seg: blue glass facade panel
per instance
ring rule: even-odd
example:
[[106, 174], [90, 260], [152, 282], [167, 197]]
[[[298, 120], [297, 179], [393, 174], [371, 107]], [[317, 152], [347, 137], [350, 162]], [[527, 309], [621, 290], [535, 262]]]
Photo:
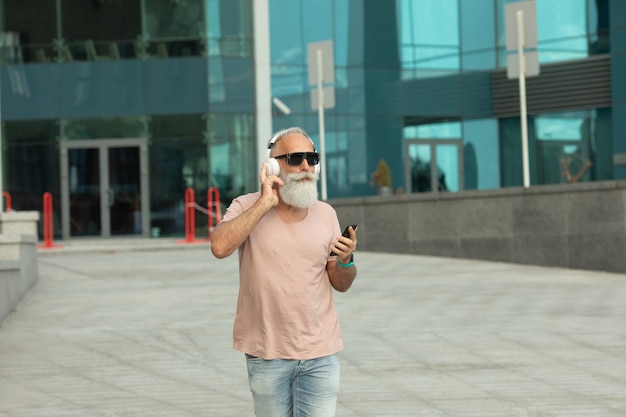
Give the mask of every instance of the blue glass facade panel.
[[[584, 58], [590, 55], [589, 46], [589, 37], [597, 31], [597, 27], [589, 27], [588, 22], [588, 1], [596, 0], [536, 0], [537, 30], [539, 59], [540, 63], [556, 62]], [[513, 3], [519, 0], [497, 0], [498, 14], [498, 25], [499, 67], [506, 68], [506, 50], [505, 7], [507, 3]]]
[[544, 41], [572, 38], [585, 38], [587, 34], [586, 16], [587, 12], [587, 0], [540, 0], [536, 1], [537, 17], [537, 33], [539, 42]]
[[224, 100], [220, 101], [211, 100], [210, 112], [223, 112], [254, 113], [254, 81], [253, 64], [251, 59], [243, 58], [211, 58], [210, 68], [220, 67], [223, 75], [222, 80], [217, 77], [213, 77], [209, 73], [209, 91], [217, 88], [224, 91]]
[[361, 88], [355, 87], [351, 87], [346, 89], [338, 89], [336, 92], [336, 102], [337, 106], [336, 111], [342, 114], [361, 115], [365, 112], [365, 91]]
[[[426, 70], [456, 70], [460, 68], [460, 48], [459, 15], [458, 2], [454, 0], [425, 0], [418, 2], [410, 0], [398, 0], [399, 39], [400, 53], [403, 68]], [[432, 16], [437, 16], [436, 20]]]
[[495, 68], [497, 64], [494, 46], [495, 45], [496, 23], [495, 11], [493, 5], [493, 0], [475, 0], [473, 1], [461, 1], [459, 4], [460, 9], [461, 47], [461, 65], [463, 69], [472, 70], [482, 70]]
[[626, 37], [623, 35], [626, 30], [626, 2], [622, 0], [603, 0], [608, 1], [610, 13], [610, 26], [612, 35], [611, 42], [611, 51], [626, 51]]
[[334, 4], [335, 8], [334, 31], [335, 61], [335, 65], [339, 67], [347, 66], [349, 62], [349, 55], [353, 50], [353, 44], [350, 44], [350, 39], [349, 35], [351, 11], [349, 1], [335, 1]]
[[[401, 170], [402, 162], [396, 153], [402, 154], [402, 127], [449, 121], [462, 121], [464, 154], [475, 161], [475, 167], [469, 170], [470, 160], [465, 161], [466, 187], [481, 189], [521, 185], [522, 180], [519, 118], [494, 119], [493, 70], [505, 67], [505, 43], [504, 6], [518, 0], [397, 0], [382, 7], [377, 0], [323, 2], [316, 4], [299, 1], [272, 0], [271, 7], [272, 46], [273, 92], [292, 107], [311, 116], [315, 120], [314, 111], [309, 109], [310, 89], [307, 84], [307, 70], [301, 58], [306, 55], [306, 43], [327, 38], [335, 39], [336, 81], [336, 109], [326, 111], [328, 137], [338, 135], [350, 114], [350, 124], [357, 118], [365, 122], [359, 146], [366, 151], [366, 166], [373, 168], [381, 155], [385, 155], [394, 170]], [[624, 3], [617, 0], [536, 0], [540, 59], [542, 63], [581, 59], [608, 51], [609, 15], [614, 75], [626, 73], [625, 64], [614, 52], [626, 42], [626, 36], [617, 36], [626, 28]], [[559, 172], [540, 173], [542, 164], [559, 147], [540, 149], [533, 136], [534, 114], [530, 121], [531, 183], [540, 184], [542, 179]], [[606, 141], [613, 136], [606, 124], [617, 130], [616, 108], [611, 114], [594, 119], [598, 127], [595, 135], [599, 163], [606, 163]], [[624, 80], [613, 85], [613, 100], [617, 103], [624, 100]], [[598, 179], [607, 177], [596, 166], [591, 176]], [[351, 180], [347, 188], [353, 192], [360, 186]], [[275, 122], [297, 119], [291, 117], [275, 116]], [[334, 33], [327, 37], [330, 21], [334, 26]], [[384, 149], [379, 146], [381, 136], [387, 145]], [[604, 109], [587, 109], [600, 114]], [[290, 22], [284, 22], [288, 14], [292, 17]]]
[[67, 63], [59, 65], [60, 79], [60, 96], [61, 106], [59, 118], [86, 118], [107, 117], [143, 114], [143, 88], [139, 61], [116, 61], [114, 62], [91, 62]]
[[367, 81], [367, 88], [366, 92], [367, 98], [367, 112], [370, 114], [387, 115], [401, 115], [400, 87], [401, 87], [398, 70], [365, 69], [365, 78]]
[[206, 87], [207, 73], [207, 58], [199, 57], [191, 57], [187, 58], [140, 61], [145, 71], [145, 114], [173, 114], [202, 113], [207, 111], [208, 105], [208, 91]]
[[358, 68], [351, 68], [351, 67], [346, 70], [348, 88], [344, 89], [338, 87], [339, 90], [347, 91], [347, 94], [343, 95], [347, 97], [347, 103], [341, 102], [342, 107], [337, 106], [341, 113], [358, 114], [363, 114], [365, 111], [365, 105], [366, 101], [365, 96], [365, 84], [366, 82], [364, 69]]
[[[202, 88], [198, 88], [198, 80], [207, 80], [207, 58], [195, 57], [176, 60], [153, 60], [141, 61], [135, 60], [108, 62], [87, 62], [56, 64], [10, 66], [2, 67], [2, 100], [6, 105], [2, 113], [4, 120], [111, 117], [129, 115], [202, 113], [208, 110], [208, 91], [204, 82]], [[230, 76], [216, 84], [222, 86], [235, 101], [229, 108], [251, 110], [250, 101], [253, 80], [247, 75], [251, 72], [249, 59], [241, 66], [228, 61], [223, 67]]]
[[626, 101], [621, 101], [613, 104], [612, 108], [613, 112], [613, 137], [614, 139], [613, 144], [615, 153], [626, 153], [626, 125], [623, 120], [626, 120]]
[[463, 122], [463, 134], [464, 144], [463, 149], [465, 189], [494, 189], [500, 187], [499, 145], [498, 128], [497, 120], [493, 119], [488, 119], [484, 120], [474, 120]]
[[611, 33], [611, 48], [613, 53], [626, 53], [626, 26], [623, 26], [612, 29]]
[[[307, 45], [308, 43], [321, 41], [333, 38], [333, 23], [334, 19], [333, 6], [334, 0], [318, 0], [314, 1], [303, 1], [301, 6], [303, 15], [308, 17], [302, 21], [302, 32], [304, 45]], [[307, 53], [306, 47], [304, 52]]]
[[[622, 0], [608, 0], [610, 9], [610, 39], [612, 74], [612, 90], [613, 104], [612, 108], [613, 118], [612, 130], [613, 144], [613, 151], [617, 154], [622, 154], [626, 153], [626, 125], [623, 120], [626, 120], [626, 81], [624, 75], [626, 72], [626, 2]], [[626, 166], [615, 166], [613, 170], [614, 177], [617, 179], [626, 179]]]
[[303, 94], [309, 90], [308, 81], [308, 72], [306, 67], [293, 65], [274, 65], [272, 68], [272, 74], [271, 78], [272, 82], [272, 96], [281, 98], [286, 96]]
[[[293, 65], [306, 66], [307, 57], [303, 39], [302, 28], [302, 8], [300, 0], [269, 0], [270, 10], [270, 28], [272, 28], [271, 35], [271, 63], [277, 65]], [[277, 37], [273, 34], [277, 32], [281, 33]], [[314, 16], [316, 21], [320, 16]]]
[[613, 78], [612, 76], [612, 97], [614, 102], [626, 101], [626, 52], [624, 53], [619, 53], [613, 54], [611, 62]]
[[60, 115], [59, 89], [59, 75], [58, 66], [53, 64], [34, 65], [11, 65], [0, 67], [2, 100], [2, 120], [21, 120], [54, 119]]

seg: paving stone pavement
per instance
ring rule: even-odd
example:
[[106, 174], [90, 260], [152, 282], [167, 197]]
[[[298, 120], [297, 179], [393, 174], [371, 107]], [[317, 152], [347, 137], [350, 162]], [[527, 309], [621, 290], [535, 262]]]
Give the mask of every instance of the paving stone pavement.
[[[348, 293], [335, 293], [346, 347], [341, 354], [342, 378], [337, 417], [430, 416], [434, 417], [547, 416], [626, 417], [626, 275], [405, 255], [357, 252], [358, 278]], [[237, 256], [220, 261], [211, 256], [208, 245], [137, 245], [133, 247], [84, 245], [39, 252], [39, 282], [0, 327], [0, 417], [81, 416], [108, 417], [234, 417], [253, 416], [243, 355], [231, 349], [232, 326], [237, 292]]]

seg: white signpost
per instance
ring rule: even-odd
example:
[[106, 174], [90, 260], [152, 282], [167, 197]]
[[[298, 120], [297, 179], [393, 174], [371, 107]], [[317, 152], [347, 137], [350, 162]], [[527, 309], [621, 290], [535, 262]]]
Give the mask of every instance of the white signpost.
[[321, 200], [327, 200], [327, 188], [325, 154], [325, 141], [324, 108], [334, 108], [335, 102], [334, 75], [334, 53], [332, 40], [327, 40], [308, 44], [308, 57], [309, 85], [313, 87], [311, 91], [311, 103], [312, 109], [318, 109], [318, 116], [320, 137], [321, 191]]
[[[509, 79], [519, 78], [520, 104], [520, 113], [522, 137], [523, 175], [524, 187], [530, 187], [527, 121], [526, 86], [525, 77], [539, 75], [539, 67], [537, 51], [524, 52], [526, 48], [537, 48], [537, 30], [535, 1], [521, 1], [505, 4], [506, 43], [507, 47], [507, 74]], [[517, 50], [517, 54], [509, 53]]]

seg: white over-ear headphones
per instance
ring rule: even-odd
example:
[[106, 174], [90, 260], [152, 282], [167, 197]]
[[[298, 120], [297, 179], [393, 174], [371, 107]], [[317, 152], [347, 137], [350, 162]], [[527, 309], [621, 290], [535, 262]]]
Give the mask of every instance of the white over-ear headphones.
[[[266, 150], [264, 163], [267, 165], [267, 175], [278, 175], [280, 172], [280, 168], [277, 159], [270, 157], [271, 149], [275, 142], [281, 137], [285, 135], [286, 131], [291, 129], [286, 129], [280, 131], [274, 135], [270, 141], [269, 141], [267, 150]], [[312, 139], [302, 130], [298, 130], [298, 133], [301, 133], [309, 139], [313, 145], [314, 150], [316, 153], [315, 145]], [[320, 165], [319, 163], [314, 166], [314, 170], [315, 174], [319, 175], [320, 171]]]

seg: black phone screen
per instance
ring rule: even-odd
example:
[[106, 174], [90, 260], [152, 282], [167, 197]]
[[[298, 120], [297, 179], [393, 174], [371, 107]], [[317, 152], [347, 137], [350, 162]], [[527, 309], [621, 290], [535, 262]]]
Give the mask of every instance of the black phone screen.
[[[354, 231], [355, 229], [356, 231], [357, 225], [355, 224], [354, 224], [347, 225], [342, 234], [342, 236], [350, 238], [349, 230], [349, 227], [352, 227]], [[334, 256], [337, 254], [333, 251], [331, 251], [329, 256]]]

